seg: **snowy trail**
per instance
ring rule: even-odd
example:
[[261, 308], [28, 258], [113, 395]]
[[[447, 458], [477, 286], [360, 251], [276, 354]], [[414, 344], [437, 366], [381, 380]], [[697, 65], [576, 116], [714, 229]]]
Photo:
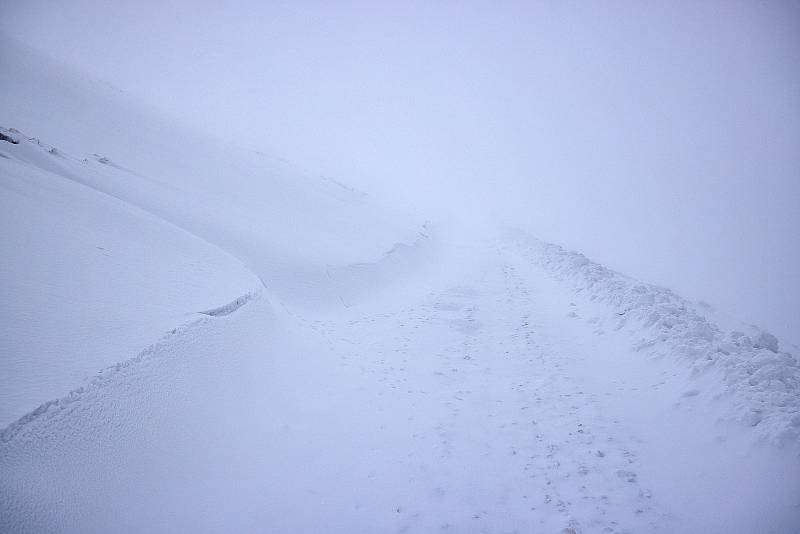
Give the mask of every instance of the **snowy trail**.
[[330, 322], [322, 326], [333, 339], [339, 333], [338, 353], [347, 354], [345, 361], [373, 380], [367, 403], [375, 412], [392, 417], [389, 423], [379, 416], [380, 427], [365, 430], [379, 432], [385, 424], [402, 425], [413, 438], [410, 448], [393, 451], [404, 475], [393, 483], [413, 488], [411, 500], [398, 504], [398, 526], [400, 531], [507, 532], [560, 532], [571, 527], [576, 532], [659, 532], [669, 523], [637, 476], [635, 443], [626, 439], [623, 425], [603, 415], [601, 405], [580, 380], [581, 355], [565, 353], [544, 328], [547, 312], [529, 284], [499, 251], [489, 247], [471, 255], [474, 259], [488, 255], [491, 261], [480, 267], [477, 279], [458, 281], [420, 303], [393, 314], [369, 315], [342, 323]]
[[[738, 440], [718, 441], [725, 429], [696, 431], [716, 419], [693, 404], [695, 395], [676, 408], [674, 393], [685, 385], [673, 366], [651, 361], [630, 349], [630, 338], [601, 331], [595, 322], [580, 319], [592, 310], [529, 261], [515, 244], [477, 241], [462, 244], [447, 260], [444, 281], [349, 307], [297, 314], [273, 305], [264, 294], [254, 296], [231, 313], [205, 316], [165, 338], [134, 363], [111, 370], [74, 398], [32, 419], [0, 441], [0, 531], [17, 532], [179, 531], [184, 532], [540, 532], [544, 533], [641, 532], [790, 532], [797, 515], [797, 493], [774, 481], [797, 474], [797, 457], [742, 456]], [[661, 454], [681, 454], [666, 461]]]

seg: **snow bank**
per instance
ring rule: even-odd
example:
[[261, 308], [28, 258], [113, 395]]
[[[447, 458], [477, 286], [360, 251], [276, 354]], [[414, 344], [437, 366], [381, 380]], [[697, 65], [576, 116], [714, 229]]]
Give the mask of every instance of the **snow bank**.
[[[83, 184], [80, 180], [103, 180], [109, 167], [58, 148], [23, 133], [0, 128], [0, 132], [18, 142], [0, 142], [0, 225], [5, 229], [0, 238], [0, 301], [4, 302], [0, 312], [0, 425], [9, 424], [43, 401], [75, 388], [104, 367], [129, 358], [174, 327], [185, 322], [188, 312], [213, 308], [261, 285], [259, 279], [236, 258], [202, 239], [132, 204]], [[127, 176], [132, 183], [140, 178]]]
[[643, 283], [593, 262], [581, 254], [541, 241], [521, 232], [514, 235], [530, 259], [551, 275], [568, 284], [574, 291], [587, 299], [607, 306], [610, 312], [606, 320], [607, 326], [619, 330], [625, 328], [635, 337], [634, 349], [660, 355], [676, 355], [690, 364], [692, 375], [697, 376], [711, 372], [719, 373], [723, 383], [722, 396], [731, 400], [728, 416], [754, 428], [759, 436], [777, 444], [796, 441], [800, 433], [800, 366], [793, 355], [779, 350], [779, 342], [774, 335], [754, 327], [749, 334], [736, 330], [726, 331], [702, 314], [689, 302], [666, 288]]
[[263, 285], [271, 302], [292, 302], [301, 291], [312, 296], [307, 301], [341, 306], [342, 300], [327, 273], [358, 263], [375, 261], [396, 242], [412, 242], [423, 219], [390, 210], [355, 189], [298, 168], [278, 158], [232, 146], [239, 132], [225, 130], [214, 137], [194, 132], [145, 108], [121, 91], [68, 68], [0, 35], [0, 71], [9, 74], [0, 78], [0, 224], [7, 230], [0, 239], [0, 299], [4, 304], [0, 318], [0, 425], [10, 423], [44, 399], [52, 398], [85, 381], [99, 369], [130, 357], [195, 312], [211, 310]]

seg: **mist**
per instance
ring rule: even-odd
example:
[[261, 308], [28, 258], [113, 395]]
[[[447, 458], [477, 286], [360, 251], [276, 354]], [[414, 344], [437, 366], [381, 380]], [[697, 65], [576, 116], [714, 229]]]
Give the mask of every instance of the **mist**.
[[244, 146], [287, 158], [311, 172], [334, 177], [383, 198], [399, 200], [434, 219], [447, 214], [479, 226], [496, 218], [583, 253], [622, 272], [663, 285], [798, 342], [800, 327], [800, 239], [800, 6], [791, 2], [678, 2], [667, 5], [639, 2], [464, 4], [312, 3], [116, 2], [110, 3], [29, 1], [1, 6], [0, 31], [120, 89], [179, 121]]

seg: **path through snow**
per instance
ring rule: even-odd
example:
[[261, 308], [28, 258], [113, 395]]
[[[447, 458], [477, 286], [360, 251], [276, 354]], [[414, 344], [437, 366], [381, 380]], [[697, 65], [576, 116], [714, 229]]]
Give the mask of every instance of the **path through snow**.
[[205, 317], [175, 332], [131, 364], [110, 370], [88, 389], [28, 420], [0, 443], [0, 530], [4, 531], [377, 532], [591, 533], [596, 532], [789, 532], [798, 519], [798, 459], [738, 438], [736, 427], [718, 426], [701, 381], [691, 382], [699, 391], [682, 397], [686, 383], [678, 363], [634, 352], [624, 332], [606, 333], [591, 316], [593, 309], [540, 269], [513, 243], [473, 242], [450, 255], [446, 280], [423, 291], [399, 292], [346, 308], [286, 313], [261, 293], [230, 314]]
[[388, 427], [402, 427], [400, 434], [413, 437], [409, 447], [394, 451], [394, 484], [409, 488], [408, 497], [397, 503], [398, 531], [505, 532], [620, 532], [669, 532], [669, 520], [637, 473], [636, 441], [624, 424], [604, 414], [597, 398], [579, 378], [585, 354], [575, 354], [552, 338], [545, 328], [547, 311], [535, 291], [504, 254], [489, 247], [472, 258], [487, 254], [497, 257], [479, 269], [478, 279], [457, 281], [421, 302], [392, 314], [367, 315], [345, 322], [318, 323], [338, 344], [336, 349], [343, 361], [371, 380], [362, 402], [377, 414], [364, 432], [381, 433]]

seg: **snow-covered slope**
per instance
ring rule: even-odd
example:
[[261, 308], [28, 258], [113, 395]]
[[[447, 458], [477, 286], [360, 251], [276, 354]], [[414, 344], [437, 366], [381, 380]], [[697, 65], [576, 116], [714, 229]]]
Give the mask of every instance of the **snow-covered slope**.
[[276, 256], [336, 264], [371, 260], [388, 250], [399, 237], [413, 237], [418, 228], [408, 226], [409, 219], [371, 201], [366, 195], [327, 178], [309, 175], [276, 158], [235, 147], [235, 131], [219, 132], [218, 138], [205, 137], [150, 113], [120, 91], [80, 75], [46, 59], [5, 38], [0, 43], [0, 70], [15, 74], [4, 77], [0, 85], [2, 126], [18, 129], [80, 159], [89, 158], [89, 164], [105, 163], [105, 173], [81, 175], [77, 178], [95, 188], [128, 201], [246, 257], [254, 269], [268, 269]]
[[[61, 67], [8, 39], [0, 39], [0, 72], [13, 74], [0, 77], [0, 173], [2, 237], [2, 334], [0, 338], [0, 424], [8, 424], [47, 399], [61, 395], [102, 368], [133, 356], [164, 332], [186, 321], [188, 314], [217, 306], [263, 286], [261, 279], [274, 281], [264, 290], [277, 300], [331, 305], [356, 296], [331, 284], [331, 271], [382, 257], [398, 242], [416, 242], [421, 222], [398, 216], [361, 193], [326, 179], [305, 175], [282, 161], [235, 148], [226, 141], [202, 137], [147, 112], [118, 90]], [[221, 138], [235, 137], [235, 132], [223, 132]]]
[[236, 132], [220, 132], [220, 139], [203, 138], [143, 110], [124, 95], [3, 40], [0, 51], [0, 86], [0, 220], [2, 227], [0, 357], [0, 532], [536, 532], [793, 533], [800, 522], [797, 362], [780, 341], [756, 328], [730, 334], [707, 315], [668, 290], [638, 282], [524, 233], [431, 224], [386, 208], [347, 186], [299, 172], [280, 160], [234, 148]]
[[[185, 314], [217, 305], [260, 285], [259, 279], [234, 258], [206, 242], [145, 211], [68, 178], [66, 156], [54, 154], [16, 132], [4, 132], [20, 144], [0, 142], [0, 219], [2, 226], [0, 270], [2, 303], [0, 310], [0, 424], [6, 425], [35, 407], [40, 402], [63, 394], [103, 367], [134, 355], [168, 329], [185, 321]], [[84, 173], [96, 172], [87, 164]]]

